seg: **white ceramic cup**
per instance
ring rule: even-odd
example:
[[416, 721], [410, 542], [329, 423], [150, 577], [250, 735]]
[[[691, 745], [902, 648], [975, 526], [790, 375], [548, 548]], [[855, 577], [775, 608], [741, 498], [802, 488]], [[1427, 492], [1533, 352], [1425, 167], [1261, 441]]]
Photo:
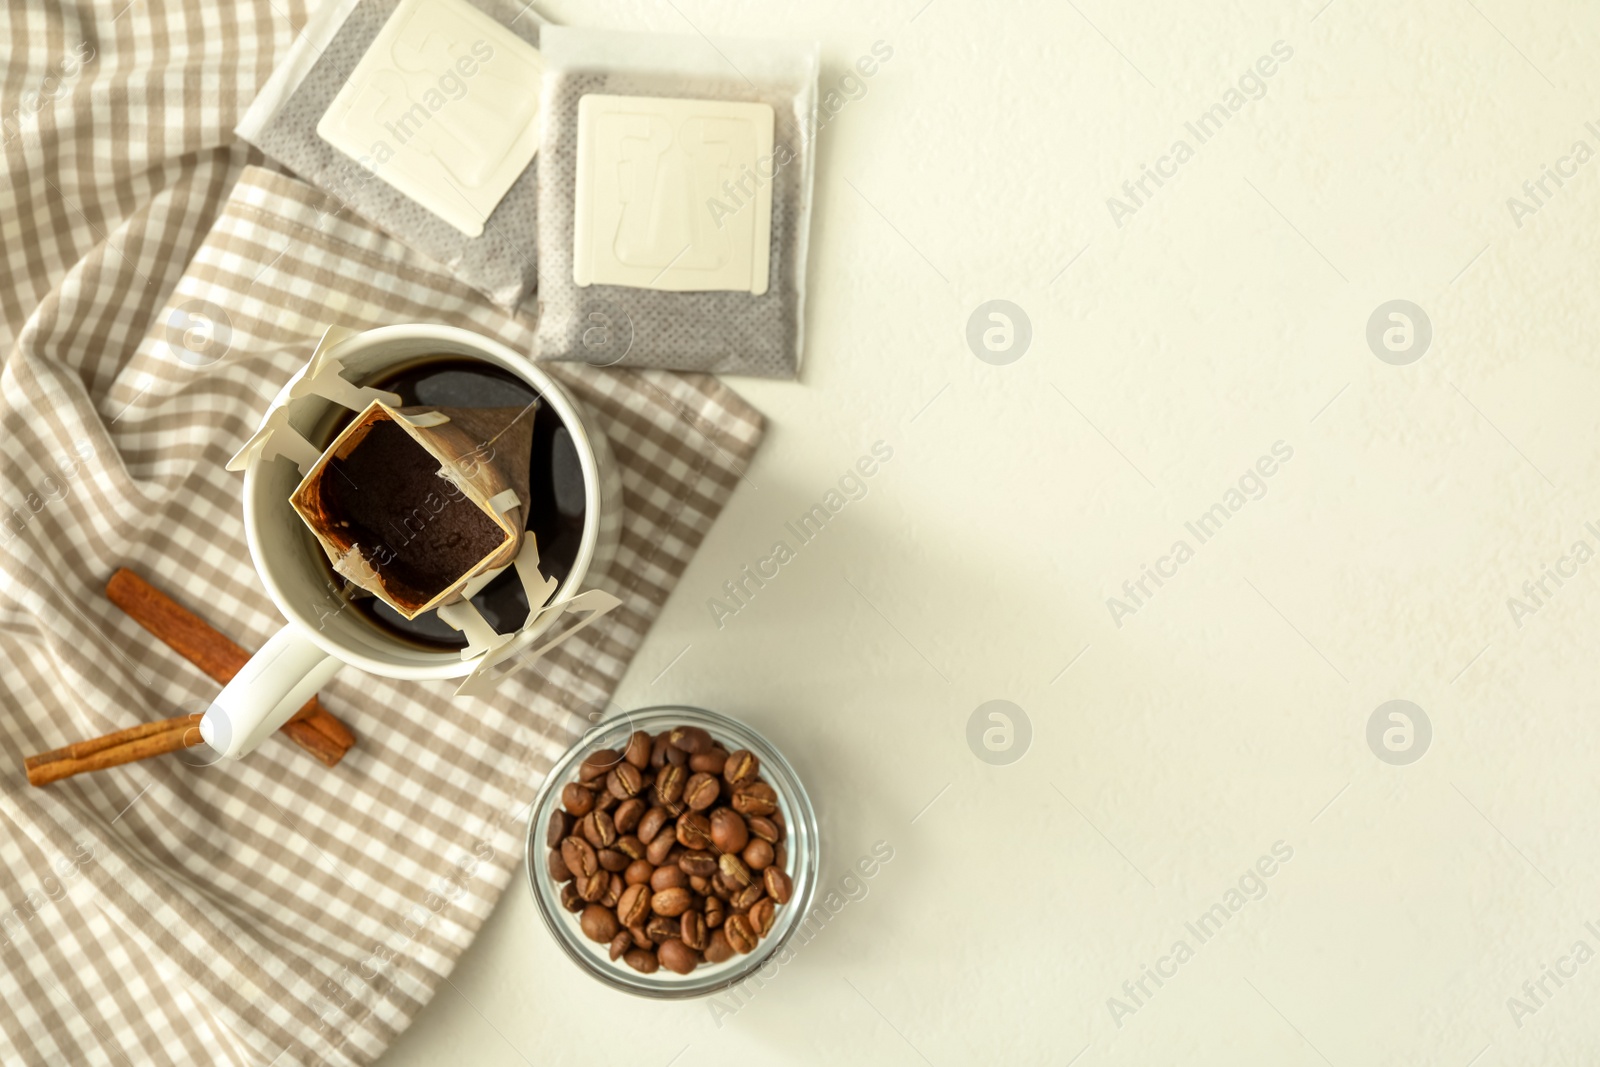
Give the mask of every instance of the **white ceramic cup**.
[[[265, 460], [258, 454], [244, 470], [243, 519], [252, 560], [267, 592], [288, 621], [224, 688], [207, 710], [200, 727], [204, 740], [223, 757], [237, 758], [255, 749], [346, 664], [388, 678], [419, 680], [467, 676], [478, 666], [481, 657], [465, 659], [456, 650], [429, 651], [390, 635], [356, 612], [345, 610], [329, 584], [323, 552], [288, 501], [302, 477], [298, 466], [285, 455]], [[598, 431], [592, 415], [528, 358], [492, 339], [459, 328], [420, 324], [382, 327], [351, 335], [332, 345], [327, 354], [343, 363], [347, 380], [364, 385], [394, 366], [434, 355], [476, 357], [510, 372], [531, 385], [568, 429], [581, 462], [587, 509], [580, 544], [573, 566], [550, 600], [555, 605], [580, 593], [589, 574], [603, 574], [615, 552], [621, 522], [621, 481], [604, 434]], [[317, 395], [291, 401], [289, 423], [307, 436], [339, 406]], [[517, 636], [518, 646], [526, 647], [553, 624], [560, 612], [549, 612]], [[286, 383], [271, 407], [284, 403], [304, 369]]]

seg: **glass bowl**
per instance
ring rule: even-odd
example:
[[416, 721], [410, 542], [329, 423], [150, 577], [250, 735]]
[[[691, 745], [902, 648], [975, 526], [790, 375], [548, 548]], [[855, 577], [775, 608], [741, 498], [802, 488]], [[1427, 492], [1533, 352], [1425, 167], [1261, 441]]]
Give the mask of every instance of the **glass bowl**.
[[[631, 712], [598, 726], [562, 757], [549, 774], [531, 810], [525, 849], [525, 868], [532, 893], [547, 928], [572, 960], [596, 979], [618, 990], [640, 996], [667, 999], [689, 998], [711, 994], [736, 984], [763, 967], [788, 941], [812, 905], [817, 883], [820, 857], [816, 815], [797, 773], [771, 744], [749, 727], [724, 715], [689, 706], [655, 706]], [[747, 749], [759, 758], [762, 778], [774, 788], [786, 826], [787, 868], [794, 889], [789, 903], [778, 907], [773, 927], [752, 952], [715, 964], [703, 963], [686, 976], [662, 968], [650, 975], [637, 972], [621, 960], [610, 961], [607, 946], [589, 940], [582, 932], [578, 915], [567, 911], [560, 902], [560, 885], [549, 876], [545, 835], [552, 815], [561, 805], [562, 786], [576, 780], [580, 763], [592, 752], [608, 749], [621, 750], [635, 729], [655, 734], [679, 725], [700, 726], [728, 750]]]

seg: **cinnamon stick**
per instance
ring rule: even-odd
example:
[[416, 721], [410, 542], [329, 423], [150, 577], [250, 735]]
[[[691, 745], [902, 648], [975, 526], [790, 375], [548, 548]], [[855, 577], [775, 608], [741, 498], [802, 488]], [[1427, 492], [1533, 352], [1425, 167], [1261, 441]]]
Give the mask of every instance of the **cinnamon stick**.
[[[107, 596], [140, 625], [222, 685], [227, 684], [249, 659], [248, 653], [129, 570], [120, 569], [107, 584]], [[199, 725], [204, 716], [195, 714], [142, 724], [26, 758], [25, 765], [31, 785], [40, 786], [80, 773], [100, 770], [201, 744]], [[280, 730], [328, 766], [336, 765], [357, 739], [343, 723], [323, 709], [313, 696]]]
[[194, 714], [144, 724], [30, 757], [24, 762], [30, 784], [39, 787], [79, 773], [99, 770], [197, 745], [201, 742], [199, 725], [202, 715]]
[[105, 750], [154, 735], [172, 730], [178, 722], [187, 720], [193, 716], [184, 716], [176, 718], [144, 723], [96, 738], [73, 743], [58, 749], [28, 758], [27, 763], [37, 763], [62, 759], [85, 759]]
[[[140, 625], [217, 682], [225, 686], [250, 658], [249, 653], [132, 571], [122, 567], [111, 576], [106, 587], [107, 597]], [[328, 766], [335, 766], [357, 739], [343, 723], [325, 710], [314, 696], [280, 730]]]

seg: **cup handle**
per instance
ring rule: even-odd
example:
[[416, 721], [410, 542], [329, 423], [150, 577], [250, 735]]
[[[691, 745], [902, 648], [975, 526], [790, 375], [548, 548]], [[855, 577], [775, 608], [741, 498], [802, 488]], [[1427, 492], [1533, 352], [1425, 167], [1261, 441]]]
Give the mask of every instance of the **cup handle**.
[[200, 724], [201, 737], [223, 757], [236, 759], [251, 752], [259, 743], [276, 730], [335, 674], [344, 663], [305, 637], [291, 624], [280, 629], [240, 670], [210, 705]]

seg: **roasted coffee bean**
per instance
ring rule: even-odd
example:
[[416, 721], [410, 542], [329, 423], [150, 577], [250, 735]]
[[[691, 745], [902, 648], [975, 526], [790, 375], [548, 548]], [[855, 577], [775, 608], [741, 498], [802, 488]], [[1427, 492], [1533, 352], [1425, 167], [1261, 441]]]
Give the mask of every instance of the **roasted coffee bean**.
[[685, 784], [682, 799], [692, 811], [703, 811], [711, 807], [717, 800], [722, 786], [716, 777], [708, 773], [701, 772], [692, 775]]
[[669, 765], [681, 767], [686, 767], [688, 759], [688, 754], [682, 750], [675, 747], [669, 743], [665, 750], [665, 765]]
[[561, 887], [561, 905], [570, 912], [575, 913], [581, 912], [585, 905], [578, 892], [575, 884], [569, 882]]
[[774, 858], [773, 865], [786, 870], [788, 865], [787, 862], [787, 851], [786, 846], [780, 844], [774, 848]]
[[616, 840], [618, 836], [611, 816], [605, 811], [592, 811], [579, 821], [578, 828], [584, 839], [592, 846], [597, 849], [610, 847]]
[[620, 752], [608, 749], [594, 752], [585, 757], [579, 768], [578, 775], [580, 782], [593, 783], [598, 779], [602, 779], [620, 760]]
[[747, 816], [770, 816], [777, 811], [777, 799], [775, 790], [763, 781], [754, 781], [740, 784], [734, 788], [731, 803], [735, 810]]
[[609, 959], [614, 962], [620, 958], [633, 947], [632, 935], [625, 930], [616, 935], [610, 943], [609, 952]]
[[631, 861], [630, 857], [615, 849], [608, 848], [597, 850], [597, 860], [601, 868], [609, 872], [618, 873], [626, 869]]
[[570, 832], [573, 822], [572, 817], [562, 810], [558, 809], [552, 812], [548, 826], [546, 838], [547, 847], [553, 849], [558, 848], [561, 841]]
[[629, 834], [619, 837], [613, 847], [631, 860], [637, 860], [645, 857], [647, 849], [637, 836]]
[[703, 916], [699, 911], [692, 910], [684, 912], [680, 919], [680, 938], [686, 946], [697, 951], [703, 951], [707, 946], [708, 930]]
[[630, 885], [648, 883], [656, 868], [645, 859], [636, 859], [629, 863], [623, 874], [625, 883]]
[[618, 917], [623, 924], [630, 927], [638, 926], [647, 921], [650, 914], [650, 902], [653, 894], [649, 886], [644, 884], [634, 884], [626, 888], [620, 896], [617, 906]]
[[625, 761], [641, 771], [649, 765], [652, 746], [652, 737], [645, 731], [636, 731], [630, 735], [623, 751], [623, 757]]
[[773, 900], [769, 898], [765, 898], [752, 905], [747, 915], [747, 919], [757, 935], [763, 937], [770, 933], [775, 921], [775, 906]]
[[782, 840], [786, 833], [786, 819], [781, 810], [777, 810], [770, 817], [778, 829], [779, 835], [779, 839]]
[[635, 945], [640, 948], [647, 949], [654, 949], [654, 943], [648, 935], [644, 927], [636, 925], [628, 928], [630, 934]]
[[547, 853], [547, 870], [552, 880], [558, 883], [569, 881], [575, 876], [565, 861], [562, 850], [552, 850]]
[[735, 952], [729, 943], [725, 934], [722, 929], [716, 929], [708, 936], [708, 945], [704, 954], [704, 959], [709, 963], [721, 963], [733, 957]]
[[708, 732], [701, 727], [685, 725], [673, 728], [669, 733], [669, 744], [690, 755], [703, 753], [712, 749], [713, 741]]
[[685, 849], [705, 849], [711, 847], [710, 823], [707, 817], [697, 812], [690, 812], [679, 817], [676, 827], [676, 839]]
[[707, 877], [692, 875], [689, 878], [689, 887], [698, 894], [703, 896], [710, 892], [710, 883]]
[[660, 967], [656, 952], [641, 948], [637, 948], [627, 952], [623, 958], [628, 965], [640, 973], [647, 974], [653, 973]]
[[763, 882], [767, 893], [780, 905], [788, 902], [792, 894], [792, 880], [786, 872], [775, 866], [770, 866], [763, 873]]
[[646, 925], [646, 932], [648, 936], [654, 943], [659, 944], [669, 939], [677, 937], [680, 930], [679, 920], [658, 915], [653, 915]]
[[714, 846], [720, 851], [725, 853], [738, 852], [745, 848], [749, 835], [745, 818], [731, 808], [719, 807], [710, 813], [711, 836]]
[[733, 949], [743, 954], [748, 954], [756, 948], [758, 939], [750, 922], [745, 915], [736, 914], [728, 917], [720, 931]]
[[610, 812], [620, 803], [619, 799], [609, 791], [603, 790], [596, 794], [595, 810], [603, 812]]
[[704, 912], [707, 926], [713, 929], [721, 925], [725, 917], [725, 909], [722, 900], [715, 896], [709, 896], [706, 901]]
[[690, 948], [681, 939], [673, 938], [662, 943], [657, 950], [657, 955], [661, 965], [674, 972], [683, 975], [691, 973], [699, 963], [699, 954]]
[[725, 901], [730, 900], [739, 887], [734, 885], [719, 871], [712, 879], [713, 893]]
[[666, 889], [655, 893], [651, 900], [651, 908], [656, 914], [671, 918], [677, 918], [692, 905], [692, 893], [688, 888], [680, 886]]
[[594, 873], [586, 877], [576, 879], [579, 894], [582, 899], [589, 903], [597, 903], [604, 897], [609, 886], [609, 877], [607, 873], [597, 869]]
[[647, 808], [646, 802], [638, 797], [632, 797], [620, 803], [612, 813], [613, 822], [619, 834], [631, 834], [637, 829], [641, 819]]
[[701, 850], [692, 850], [686, 852], [677, 859], [678, 866], [686, 873], [692, 876], [709, 877], [717, 872], [718, 866], [717, 857], [710, 852]]
[[637, 835], [645, 844], [649, 844], [669, 821], [671, 817], [665, 809], [660, 807], [651, 807], [641, 818], [637, 830]]
[[677, 804], [681, 801], [688, 775], [684, 768], [668, 764], [658, 772], [654, 788], [656, 799], [663, 807], [670, 807]]
[[689, 886], [689, 876], [676, 864], [658, 867], [651, 876], [649, 883], [653, 891], [661, 891], [672, 888]]
[[591, 940], [602, 944], [608, 943], [618, 935], [618, 925], [616, 917], [610, 909], [594, 904], [583, 910], [580, 920], [580, 925], [585, 935]]
[[608, 876], [606, 892], [599, 901], [606, 907], [615, 908], [626, 885], [619, 874], [611, 873]]
[[729, 754], [721, 774], [730, 785], [736, 786], [755, 781], [759, 774], [760, 765], [758, 757], [746, 749], [740, 749]]
[[651, 748], [649, 764], [652, 769], [658, 770], [666, 764], [666, 752], [670, 746], [666, 734], [662, 733], [653, 737], [651, 741]]
[[642, 774], [639, 768], [628, 762], [623, 762], [609, 772], [606, 779], [606, 789], [620, 801], [629, 799], [636, 795], [642, 786]]
[[677, 847], [677, 840], [674, 832], [664, 832], [655, 837], [647, 847], [646, 854], [647, 860], [657, 866], [665, 865], [673, 848]]
[[772, 819], [762, 816], [752, 816], [747, 821], [750, 833], [754, 836], [773, 844], [777, 844], [782, 838], [782, 832], [779, 827]]
[[738, 890], [729, 902], [733, 912], [744, 913], [765, 895], [762, 883], [756, 882], [746, 887]]
[[[562, 861], [572, 878], [588, 878], [600, 865], [593, 846], [588, 842], [574, 833], [561, 843], [563, 847], [551, 854]], [[550, 868], [550, 877], [555, 878], [555, 868], [553, 864]]]
[[730, 883], [742, 888], [755, 884], [755, 880], [743, 862], [737, 855], [725, 853], [718, 860], [719, 869], [727, 878]]
[[688, 766], [691, 771], [708, 773], [714, 776], [720, 776], [723, 772], [727, 758], [727, 752], [718, 748], [714, 748], [706, 752], [690, 756]]
[[774, 850], [771, 844], [764, 840], [758, 838], [749, 842], [741, 854], [746, 866], [755, 871], [762, 871], [771, 866], [774, 858]]
[[575, 817], [581, 817], [588, 814], [594, 808], [594, 792], [577, 783], [568, 782], [562, 789], [562, 803], [566, 810]]

